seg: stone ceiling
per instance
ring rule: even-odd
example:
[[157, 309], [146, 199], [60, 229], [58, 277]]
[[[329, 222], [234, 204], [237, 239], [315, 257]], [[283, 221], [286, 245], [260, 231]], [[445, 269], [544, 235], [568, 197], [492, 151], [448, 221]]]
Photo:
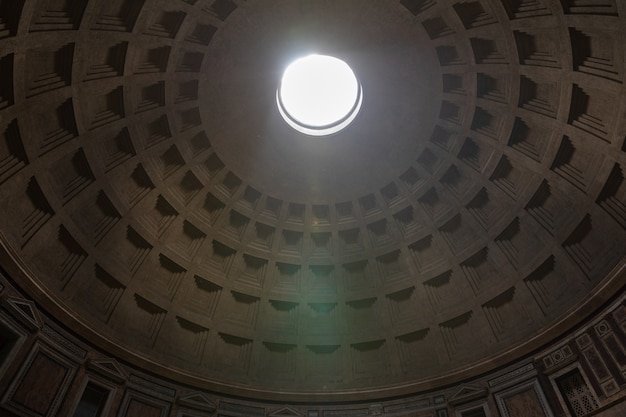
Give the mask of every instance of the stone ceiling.
[[[349, 400], [387, 397], [450, 384], [520, 357], [559, 335], [622, 284], [616, 276], [626, 252], [626, 86], [626, 7], [616, 0], [128, 0], [0, 0], [0, 261], [24, 289], [64, 324], [121, 359], [180, 382], [246, 397], [280, 400]], [[365, 98], [361, 114], [349, 129], [327, 138], [308, 138], [285, 126], [275, 106], [275, 92], [283, 69], [292, 58], [312, 52], [334, 55], [348, 61], [361, 81]]]

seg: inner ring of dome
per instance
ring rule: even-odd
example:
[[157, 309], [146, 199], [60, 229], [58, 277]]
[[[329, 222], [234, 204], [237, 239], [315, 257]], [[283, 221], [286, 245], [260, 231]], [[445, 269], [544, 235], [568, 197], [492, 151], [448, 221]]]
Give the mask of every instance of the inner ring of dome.
[[353, 71], [344, 61], [330, 56], [313, 54], [298, 59], [289, 65], [283, 75], [277, 94], [277, 101], [279, 112], [287, 123], [293, 128], [305, 134], [316, 136], [323, 136], [338, 132], [348, 126], [356, 117], [360, 109], [363, 99], [362, 88]]

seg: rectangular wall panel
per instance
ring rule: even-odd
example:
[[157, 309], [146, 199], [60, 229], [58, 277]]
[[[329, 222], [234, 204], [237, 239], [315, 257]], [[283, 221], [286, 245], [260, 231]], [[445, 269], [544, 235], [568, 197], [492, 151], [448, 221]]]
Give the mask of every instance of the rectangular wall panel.
[[71, 362], [48, 346], [44, 344], [36, 343], [2, 399], [3, 407], [24, 416], [41, 417], [54, 416], [72, 381], [77, 369], [77, 364]]
[[169, 414], [171, 403], [157, 399], [131, 390], [127, 390], [121, 405], [117, 417], [167, 417]]
[[500, 414], [504, 417], [554, 417], [549, 407], [546, 399], [537, 380], [533, 379], [494, 394]]

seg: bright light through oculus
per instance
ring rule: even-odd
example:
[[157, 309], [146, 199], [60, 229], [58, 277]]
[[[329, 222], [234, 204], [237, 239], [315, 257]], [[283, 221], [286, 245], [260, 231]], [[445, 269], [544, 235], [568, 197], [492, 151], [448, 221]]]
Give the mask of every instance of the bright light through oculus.
[[353, 71], [344, 61], [330, 56], [320, 55], [309, 55], [295, 61], [288, 66], [283, 75], [277, 94], [278, 107], [282, 116], [291, 127], [305, 134], [316, 136], [328, 135], [339, 131], [346, 127], [355, 119], [362, 104], [362, 89]]

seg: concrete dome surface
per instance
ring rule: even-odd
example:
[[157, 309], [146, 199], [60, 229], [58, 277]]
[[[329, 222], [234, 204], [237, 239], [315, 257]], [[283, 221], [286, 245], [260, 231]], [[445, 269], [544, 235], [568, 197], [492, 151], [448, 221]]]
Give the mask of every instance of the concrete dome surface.
[[[274, 401], [356, 401], [396, 397], [449, 385], [503, 366], [548, 344], [622, 290], [626, 249], [626, 6], [620, 0], [246, 0], [16, 0], [0, 4], [0, 261], [19, 287], [73, 333], [131, 365], [176, 382], [231, 395]], [[363, 88], [363, 104], [354, 122], [328, 139], [313, 139], [288, 127], [276, 107], [276, 94], [284, 68], [295, 58], [313, 53], [338, 57], [352, 68]]]

